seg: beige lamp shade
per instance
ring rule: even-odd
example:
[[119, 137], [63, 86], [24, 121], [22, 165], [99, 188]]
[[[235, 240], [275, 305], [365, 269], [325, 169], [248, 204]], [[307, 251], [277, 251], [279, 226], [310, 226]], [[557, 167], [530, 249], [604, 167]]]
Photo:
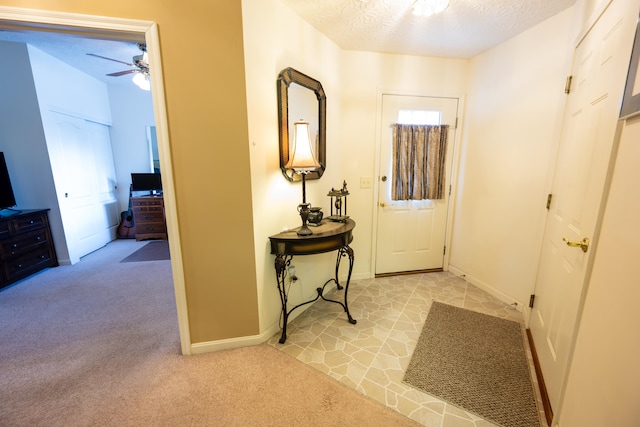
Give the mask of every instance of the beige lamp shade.
[[320, 166], [315, 157], [312, 150], [311, 141], [309, 130], [309, 122], [298, 121], [293, 124], [294, 142], [291, 155], [285, 167], [288, 169], [292, 169], [297, 172], [310, 172], [319, 168]]

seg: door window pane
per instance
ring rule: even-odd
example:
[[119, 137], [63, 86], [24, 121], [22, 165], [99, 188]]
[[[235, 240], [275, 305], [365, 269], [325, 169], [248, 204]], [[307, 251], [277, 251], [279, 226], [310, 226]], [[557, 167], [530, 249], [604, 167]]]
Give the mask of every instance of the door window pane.
[[398, 114], [398, 124], [413, 125], [441, 125], [441, 111], [415, 110], [400, 110]]

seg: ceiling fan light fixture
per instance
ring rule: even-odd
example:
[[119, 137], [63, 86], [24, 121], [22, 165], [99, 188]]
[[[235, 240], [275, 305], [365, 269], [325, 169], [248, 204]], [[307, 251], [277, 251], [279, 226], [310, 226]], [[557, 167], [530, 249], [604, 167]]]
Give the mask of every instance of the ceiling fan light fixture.
[[433, 15], [441, 12], [445, 10], [449, 5], [449, 0], [416, 0], [413, 5], [412, 9], [412, 13], [417, 16], [425, 17]]
[[140, 89], [148, 91], [150, 91], [151, 86], [150, 85], [149, 75], [146, 73], [136, 72], [132, 79], [133, 83], [137, 85]]

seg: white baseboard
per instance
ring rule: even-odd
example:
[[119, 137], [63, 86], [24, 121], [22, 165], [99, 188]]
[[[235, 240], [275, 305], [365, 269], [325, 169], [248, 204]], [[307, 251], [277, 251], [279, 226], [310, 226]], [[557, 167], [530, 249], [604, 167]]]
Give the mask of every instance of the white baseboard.
[[[278, 322], [277, 322], [258, 335], [234, 338], [225, 340], [213, 341], [192, 344], [190, 348], [190, 355], [202, 354], [212, 352], [262, 344], [275, 335], [281, 332], [281, 328]], [[288, 324], [316, 302], [300, 308], [290, 315]]]
[[[358, 280], [368, 279], [372, 278], [371, 274], [368, 272], [362, 272], [364, 273], [360, 273], [352, 274], [351, 279], [351, 281]], [[346, 277], [343, 279], [341, 279], [341, 284], [344, 284], [346, 281]]]
[[529, 310], [527, 305], [524, 301], [520, 301], [500, 291], [475, 277], [467, 274], [462, 270], [454, 266], [450, 265], [448, 267], [448, 271], [462, 278], [500, 300], [504, 303], [512, 306], [519, 311], [522, 312], [526, 323], [528, 323]]
[[202, 354], [243, 347], [253, 346], [261, 344], [271, 337], [273, 334], [265, 333], [263, 334], [243, 337], [239, 337], [230, 339], [197, 343], [191, 344], [190, 353], [192, 355]]

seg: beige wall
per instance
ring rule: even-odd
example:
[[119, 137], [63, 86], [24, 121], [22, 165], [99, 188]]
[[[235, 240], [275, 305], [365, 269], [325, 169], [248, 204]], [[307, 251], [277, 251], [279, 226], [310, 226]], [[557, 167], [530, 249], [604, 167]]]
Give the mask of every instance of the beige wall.
[[[342, 169], [344, 178], [350, 183], [353, 196], [349, 201], [349, 213], [357, 218], [358, 226], [352, 246], [357, 256], [355, 278], [373, 278], [377, 224], [377, 208], [376, 179], [378, 172], [376, 160], [379, 156], [380, 136], [388, 134], [389, 124], [380, 123], [382, 93], [388, 93], [419, 96], [443, 96], [459, 98], [462, 115], [469, 75], [469, 61], [465, 59], [451, 59], [350, 51], [343, 51], [341, 76], [343, 80], [341, 130]], [[372, 189], [360, 189], [360, 177], [371, 177], [374, 185]], [[459, 143], [460, 130], [449, 146], [455, 156]]]
[[[274, 258], [269, 251], [268, 236], [300, 224], [296, 206], [301, 200], [300, 183], [290, 184], [281, 174], [278, 161], [278, 145], [276, 78], [283, 68], [292, 67], [320, 81], [327, 95], [327, 169], [321, 179], [307, 182], [307, 199], [328, 213], [330, 208], [327, 194], [333, 187], [338, 189], [346, 179], [349, 188], [348, 213], [356, 222], [352, 247], [356, 255], [352, 279], [370, 278], [372, 273], [371, 255], [373, 240], [374, 189], [360, 189], [360, 177], [374, 177], [377, 142], [379, 97], [383, 90], [417, 95], [448, 96], [464, 96], [467, 82], [468, 60], [461, 60], [343, 51], [277, 0], [243, 0], [243, 10], [246, 73], [254, 215], [256, 261], [260, 314], [261, 335], [268, 336], [279, 331], [280, 305], [273, 266]], [[299, 280], [290, 288], [290, 307], [317, 295], [315, 289], [333, 275], [336, 253], [298, 257], [293, 260]]]
[[[555, 118], [562, 111], [563, 103], [556, 94], [566, 75], [563, 71], [579, 35], [594, 19], [594, 15], [608, 0], [579, 0], [567, 21], [566, 12], [472, 60], [466, 134], [462, 166], [464, 184], [457, 207], [451, 270], [470, 273], [467, 277], [503, 297], [524, 298], [533, 286], [541, 236], [541, 210], [553, 156]], [[635, 306], [640, 296], [636, 279], [635, 263], [640, 253], [640, 231], [636, 214], [640, 207], [637, 195], [640, 119], [634, 117], [623, 126], [612, 182], [584, 307], [580, 317], [576, 343], [562, 400], [555, 412], [554, 427], [639, 426], [640, 369], [636, 366], [640, 356], [640, 336], [637, 332], [640, 315]], [[628, 8], [638, 10], [638, 0], [630, 0]], [[526, 228], [518, 222], [518, 218], [528, 218]], [[535, 242], [532, 247], [526, 248], [527, 242]], [[502, 162], [496, 163], [493, 158], [501, 158]], [[547, 124], [542, 130], [539, 123]]]
[[572, 10], [567, 10], [506, 42], [472, 59], [461, 163], [461, 169], [451, 247], [450, 270], [465, 275], [468, 280], [509, 303], [516, 302], [521, 309], [527, 303], [534, 286], [538, 259], [546, 214], [545, 203], [548, 190], [548, 178], [558, 137], [558, 128], [565, 96], [563, 90], [569, 64], [569, 30], [572, 20]]
[[259, 329], [255, 269], [251, 254], [247, 259], [247, 250], [253, 246], [252, 206], [250, 180], [241, 7], [240, 1], [170, 2], [113, 0], [108, 2], [79, 2], [75, 0], [0, 0], [0, 5], [154, 21], [159, 27], [170, 140], [171, 160], [173, 167], [178, 219], [182, 250], [190, 335], [192, 343], [207, 342], [257, 334]]
[[[329, 212], [327, 192], [341, 184], [343, 173], [340, 166], [340, 131], [341, 114], [340, 97], [342, 86], [339, 67], [340, 48], [300, 18], [278, 0], [243, 0], [244, 37], [252, 187], [254, 213], [255, 255], [260, 313], [260, 331], [265, 339], [278, 332], [281, 308], [274, 268], [274, 255], [270, 254], [268, 237], [285, 229], [301, 226], [301, 219], [296, 207], [302, 200], [302, 187], [300, 182], [291, 183], [282, 175], [279, 165], [278, 136], [278, 119], [276, 81], [281, 70], [291, 67], [321, 82], [327, 98], [327, 167], [321, 179], [306, 181], [307, 201]], [[289, 290], [289, 308], [317, 296], [316, 288], [333, 275], [336, 252], [296, 258], [292, 261], [299, 279]], [[293, 315], [299, 315], [303, 310], [296, 310]]]

